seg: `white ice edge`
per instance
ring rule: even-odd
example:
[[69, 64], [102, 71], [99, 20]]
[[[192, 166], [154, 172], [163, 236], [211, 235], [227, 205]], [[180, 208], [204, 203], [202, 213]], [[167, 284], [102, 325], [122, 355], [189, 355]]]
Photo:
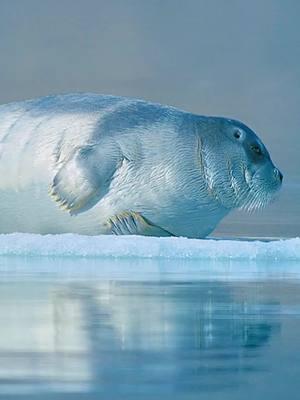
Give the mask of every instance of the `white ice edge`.
[[13, 234], [0, 234], [0, 256], [40, 256], [63, 257], [132, 258], [149, 259], [153, 258], [172, 259], [222, 259], [255, 260], [263, 259], [274, 260], [300, 260], [300, 238], [285, 239], [267, 242], [261, 241], [217, 240], [205, 240], [181, 238], [164, 238], [133, 236], [86, 236], [73, 234], [51, 235], [41, 235], [21, 233]]

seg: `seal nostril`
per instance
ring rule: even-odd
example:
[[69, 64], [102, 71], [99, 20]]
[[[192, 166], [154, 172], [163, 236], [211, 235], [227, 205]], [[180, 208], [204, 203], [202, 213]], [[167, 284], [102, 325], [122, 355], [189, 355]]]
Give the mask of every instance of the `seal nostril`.
[[279, 178], [279, 179], [281, 183], [283, 179], [283, 176], [281, 172], [280, 173], [279, 169], [275, 168], [274, 171], [275, 176]]
[[279, 170], [279, 178], [282, 183], [283, 177], [283, 176], [281, 172]]

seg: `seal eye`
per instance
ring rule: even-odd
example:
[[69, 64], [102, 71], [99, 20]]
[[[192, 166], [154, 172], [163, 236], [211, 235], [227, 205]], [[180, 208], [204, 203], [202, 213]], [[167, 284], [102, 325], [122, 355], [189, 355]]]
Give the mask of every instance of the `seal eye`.
[[259, 146], [257, 145], [252, 145], [251, 148], [252, 151], [258, 155], [262, 155], [262, 152]]
[[234, 132], [234, 136], [237, 140], [238, 139], [241, 137], [241, 134], [238, 130]]

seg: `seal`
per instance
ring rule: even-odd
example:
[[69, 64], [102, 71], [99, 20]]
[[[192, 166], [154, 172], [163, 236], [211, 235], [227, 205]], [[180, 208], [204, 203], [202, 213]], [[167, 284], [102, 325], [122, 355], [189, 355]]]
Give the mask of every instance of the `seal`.
[[72, 232], [86, 234], [135, 234], [159, 236], [181, 236], [201, 238], [211, 233], [222, 218], [235, 208], [242, 208], [249, 211], [263, 207], [271, 201], [281, 187], [282, 175], [272, 162], [265, 146], [253, 131], [241, 122], [226, 118], [200, 116], [171, 107], [131, 98], [90, 94], [69, 94], [50, 96], [0, 106], [0, 229], [2, 233], [15, 232], [56, 233]]

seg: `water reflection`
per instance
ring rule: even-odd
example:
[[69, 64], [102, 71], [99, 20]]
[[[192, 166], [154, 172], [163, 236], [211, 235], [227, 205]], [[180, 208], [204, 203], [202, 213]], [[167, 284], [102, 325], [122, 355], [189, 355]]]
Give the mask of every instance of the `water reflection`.
[[[259, 348], [267, 343], [280, 325], [262, 315], [260, 307], [253, 309], [253, 304], [246, 298], [237, 304], [232, 297], [232, 288], [228, 285], [206, 283], [196, 284], [189, 283], [173, 284], [164, 283], [122, 284], [110, 283], [105, 287], [82, 288], [76, 289], [85, 319], [83, 325], [92, 360], [92, 389], [97, 392], [108, 382], [133, 390], [137, 384], [154, 395], [159, 390], [171, 393], [215, 390], [237, 385], [242, 377], [237, 377], [236, 373], [256, 371], [262, 368], [258, 359], [261, 353]], [[74, 302], [73, 291], [68, 301]], [[224, 373], [227, 378], [224, 382]]]
[[[251, 387], [251, 381], [262, 379], [267, 380], [270, 373], [276, 374], [274, 359], [278, 367], [279, 360], [278, 346], [287, 341], [291, 332], [299, 334], [299, 292], [297, 283], [269, 281], [254, 282], [198, 281], [172, 281], [168, 280], [136, 282], [83, 279], [67, 282], [48, 278], [41, 280], [8, 280], [0, 285], [0, 321], [1, 325], [0, 348], [0, 397], [30, 398], [34, 395], [56, 399], [60, 396], [86, 395], [89, 400], [101, 395], [106, 399], [119, 398], [175, 398], [184, 395], [193, 398], [205, 393], [214, 398], [221, 392], [233, 395], [241, 388]], [[292, 320], [293, 330], [288, 327]]]

